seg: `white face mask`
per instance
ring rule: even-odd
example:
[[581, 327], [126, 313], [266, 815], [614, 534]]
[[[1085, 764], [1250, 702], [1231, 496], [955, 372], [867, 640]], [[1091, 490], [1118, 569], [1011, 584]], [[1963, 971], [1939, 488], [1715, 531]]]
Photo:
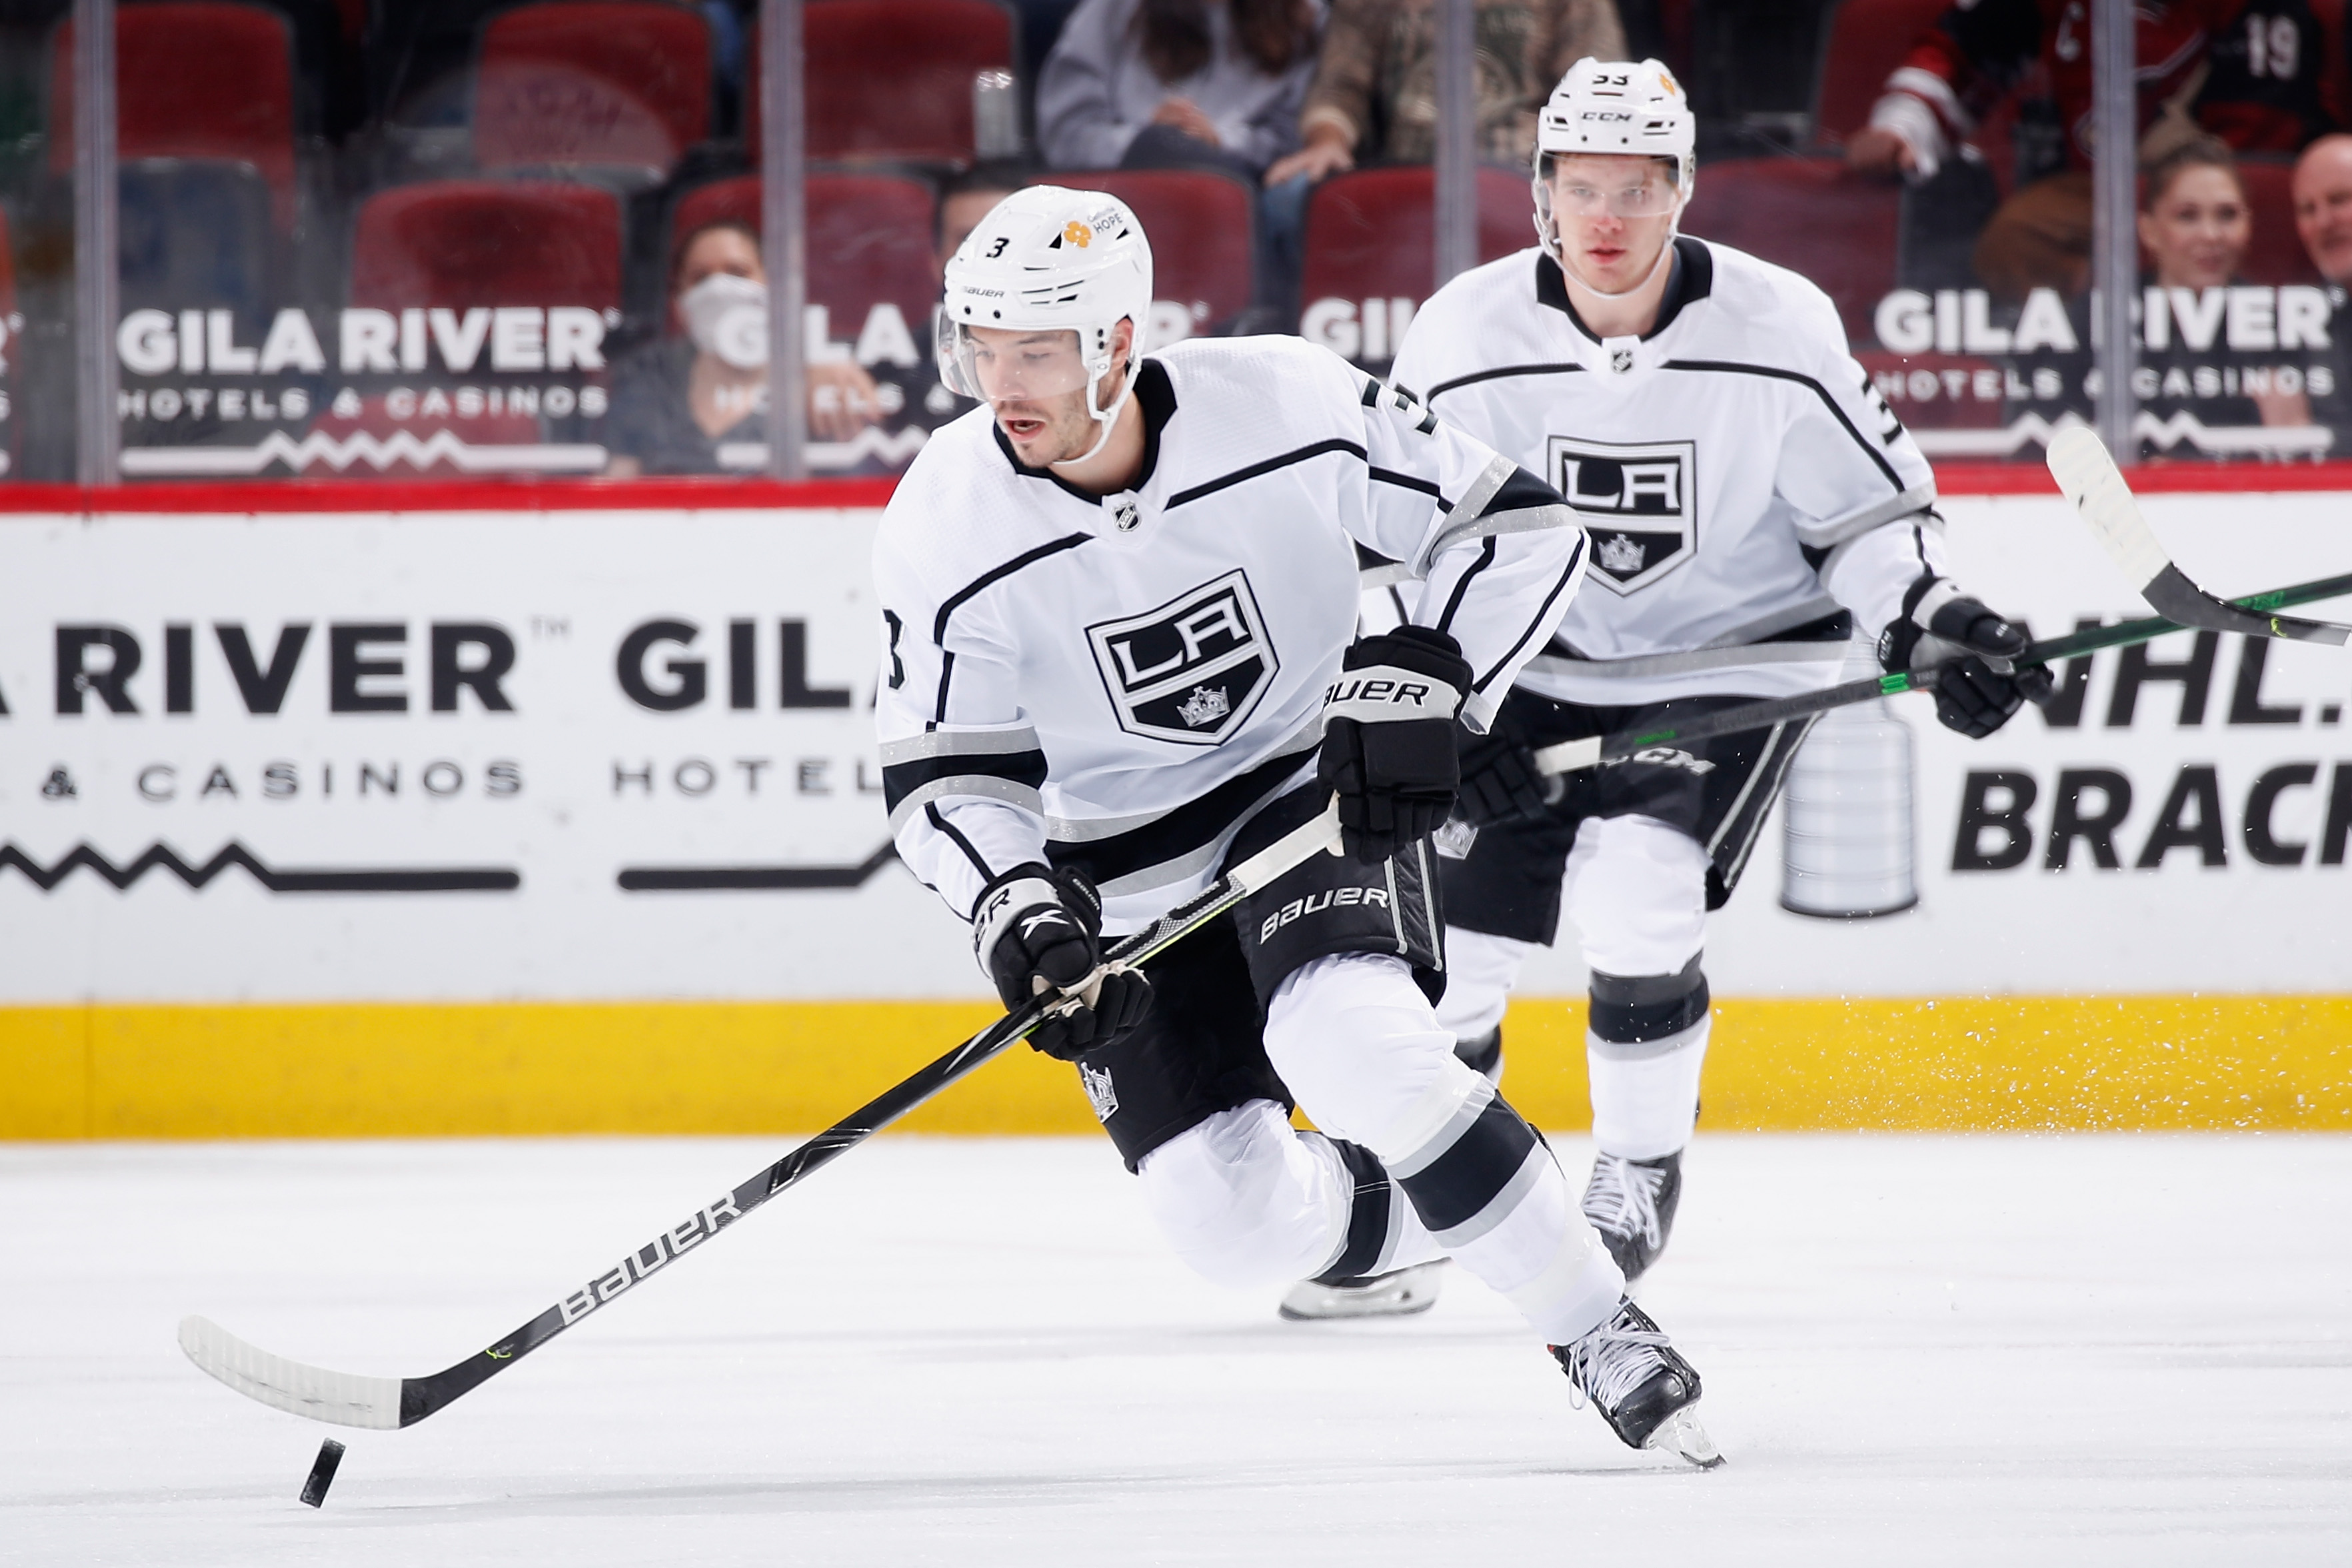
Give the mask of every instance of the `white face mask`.
[[696, 347], [739, 369], [756, 369], [768, 362], [768, 290], [763, 283], [729, 274], [714, 272], [677, 298], [677, 309]]

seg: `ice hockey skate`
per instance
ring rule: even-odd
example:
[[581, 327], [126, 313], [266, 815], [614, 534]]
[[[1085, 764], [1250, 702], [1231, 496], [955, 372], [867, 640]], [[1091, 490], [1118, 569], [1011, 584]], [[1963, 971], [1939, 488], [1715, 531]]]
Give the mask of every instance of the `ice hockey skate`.
[[1699, 1375], [1645, 1313], [1630, 1300], [1623, 1300], [1612, 1319], [1568, 1346], [1549, 1346], [1582, 1402], [1589, 1400], [1629, 1448], [1668, 1452], [1701, 1469], [1713, 1469], [1725, 1461], [1695, 1415], [1702, 1391]]
[[1379, 1273], [1333, 1281], [1302, 1281], [1292, 1286], [1278, 1307], [1279, 1316], [1289, 1321], [1320, 1321], [1375, 1317], [1402, 1317], [1424, 1312], [1433, 1306], [1440, 1293], [1444, 1259]]
[[1631, 1160], [1599, 1153], [1582, 1200], [1582, 1207], [1630, 1283], [1639, 1278], [1661, 1254], [1669, 1238], [1680, 1195], [1680, 1151], [1652, 1160]]

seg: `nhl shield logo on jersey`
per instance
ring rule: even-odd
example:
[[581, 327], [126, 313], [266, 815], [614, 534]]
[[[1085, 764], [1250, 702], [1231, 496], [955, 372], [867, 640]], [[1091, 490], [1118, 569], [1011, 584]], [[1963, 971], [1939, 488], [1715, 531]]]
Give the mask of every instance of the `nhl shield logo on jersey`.
[[1236, 570], [1140, 615], [1094, 624], [1087, 632], [1120, 727], [1131, 734], [1193, 745], [1215, 745], [1236, 729], [1256, 705], [1279, 666], [1245, 573]]
[[1593, 540], [1593, 561], [1588, 580], [1622, 595], [1638, 592], [1696, 554], [1697, 525], [1696, 444], [1689, 441], [1622, 444], [1552, 436], [1548, 443], [1551, 479], [1580, 516]]

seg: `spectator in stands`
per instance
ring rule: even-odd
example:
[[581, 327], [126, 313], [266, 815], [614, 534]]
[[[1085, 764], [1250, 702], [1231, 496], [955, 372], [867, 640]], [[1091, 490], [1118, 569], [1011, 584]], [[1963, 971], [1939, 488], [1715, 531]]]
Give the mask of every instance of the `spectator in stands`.
[[1296, 143], [1298, 109], [1311, 71], [1321, 6], [1312, 0], [1081, 0], [1045, 63], [1036, 100], [1041, 151], [1055, 170], [1209, 166], [1227, 170], [1253, 182]]
[[2330, 284], [2352, 287], [2352, 135], [2337, 133], [2322, 137], [2306, 149], [2297, 162], [2293, 177], [2292, 194], [2298, 236], [2315, 267]]
[[[2145, 281], [2167, 291], [2168, 322], [2160, 333], [2142, 333], [2161, 340], [2142, 350], [2143, 386], [2153, 380], [2156, 390], [2141, 401], [2161, 419], [2184, 409], [2210, 427], [2302, 426], [2311, 423], [2311, 407], [2297, 370], [2294, 392], [2277, 391], [2273, 383], [2278, 355], [2232, 348], [2226, 333], [2214, 329], [2227, 313], [2214, 294], [2237, 281], [2252, 235], [2252, 214], [2230, 150], [2217, 139], [2200, 137], [2171, 152], [2147, 170], [2137, 231], [2152, 266]], [[2194, 341], [2183, 308], [2201, 305], [2211, 310], [2211, 321]]]
[[[1332, 0], [1318, 66], [1299, 121], [1303, 146], [1267, 171], [1266, 184], [1274, 187], [1302, 179], [1309, 185], [1363, 162], [1428, 162], [1435, 147], [1434, 0]], [[1536, 112], [1567, 68], [1581, 57], [1621, 58], [1625, 55], [1624, 32], [1613, 0], [1473, 0], [1478, 155], [1489, 161], [1524, 168], [1531, 156]]]
[[[704, 474], [755, 470], [763, 465], [747, 451], [723, 463], [721, 448], [762, 446], [767, 441], [766, 278], [758, 234], [740, 221], [723, 218], [695, 228], [677, 245], [671, 274], [671, 307], [682, 335], [649, 345], [615, 364], [612, 407], [604, 423], [609, 476]], [[819, 442], [845, 442], [882, 415], [874, 379], [853, 361], [808, 363], [809, 434]]]
[[[2064, 168], [2023, 184], [1996, 211], [1974, 250], [1976, 274], [1997, 297], [2015, 302], [2040, 286], [2078, 295], [2087, 287], [2092, 235], [2092, 74], [2085, 5], [2056, 0], [1961, 0], [1923, 35], [1886, 84], [1867, 127], [1849, 139], [1847, 159], [1857, 170], [1926, 180], [1982, 122], [1997, 103], [2032, 78], [2046, 80], [2066, 134]], [[2259, 0], [2175, 0], [2169, 5], [2136, 6], [2137, 55], [2138, 70], [2139, 162], [2147, 167], [2203, 131], [2217, 135], [2239, 152], [2293, 152], [2328, 126], [2318, 87], [2325, 53], [2320, 29], [2306, 7], [2270, 7]], [[2258, 10], [2269, 20], [2260, 29], [2242, 25]]]

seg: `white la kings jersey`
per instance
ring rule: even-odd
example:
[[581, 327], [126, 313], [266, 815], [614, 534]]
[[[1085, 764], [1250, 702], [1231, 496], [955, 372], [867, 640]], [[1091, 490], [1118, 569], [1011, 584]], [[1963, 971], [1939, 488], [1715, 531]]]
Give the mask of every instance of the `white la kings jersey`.
[[990, 879], [1029, 861], [1079, 865], [1099, 886], [1114, 929], [1145, 922], [1205, 885], [1240, 824], [1267, 801], [1312, 777], [1325, 694], [1355, 632], [1359, 570], [1371, 558], [1406, 563], [1425, 582], [1424, 621], [1454, 635], [1475, 672], [1464, 717], [1482, 729], [1527, 658], [1549, 637], [1584, 569], [1583, 535], [1549, 487], [1327, 351], [1293, 338], [1183, 341], [1147, 360], [1135, 388], [1148, 436], [1143, 476], [1134, 490], [1098, 499], [1015, 461], [984, 406], [938, 431], [896, 490], [878, 536], [874, 560], [885, 636], [877, 722], [895, 840], [907, 864], [967, 918]]
[[1831, 300], [1803, 277], [1727, 247], [1683, 237], [1658, 327], [1646, 338], [1598, 340], [1573, 313], [1557, 264], [1533, 247], [1455, 277], [1416, 315], [1393, 365], [1398, 385], [1421, 391], [1437, 414], [1537, 473], [1563, 493], [1590, 533], [1593, 559], [1586, 583], [1549, 646], [1522, 673], [1520, 685], [1559, 700], [1609, 706], [1700, 695], [1789, 695], [1834, 683], [1849, 650], [1841, 604], [1871, 637], [1899, 612], [1904, 590], [1943, 560], [1932, 470], [1852, 357]]

